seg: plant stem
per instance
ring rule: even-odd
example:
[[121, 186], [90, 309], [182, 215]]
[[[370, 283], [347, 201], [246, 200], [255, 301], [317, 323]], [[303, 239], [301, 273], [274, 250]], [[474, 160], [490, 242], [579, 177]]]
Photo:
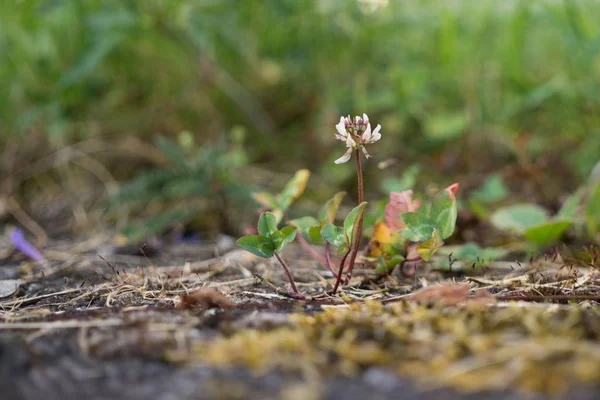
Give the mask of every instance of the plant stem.
[[303, 296], [298, 290], [295, 283], [294, 279], [288, 266], [283, 259], [282, 259], [277, 251], [274, 251], [274, 254], [277, 259], [284, 269], [292, 288], [293, 292], [297, 295]]
[[[358, 221], [357, 226], [354, 233], [352, 249], [348, 271], [346, 275], [346, 284], [350, 279], [351, 278], [354, 266], [361, 240], [362, 234], [363, 215], [362, 212]], [[355, 152], [357, 169], [358, 193], [358, 204], [360, 205], [364, 200], [364, 191], [363, 176], [361, 160], [360, 154], [360, 150], [356, 148]]]
[[330, 244], [331, 243], [327, 242], [325, 244], [325, 257], [326, 265], [328, 269], [333, 275], [334, 278], [338, 278], [336, 277], [338, 276], [333, 269], [331, 260], [329, 252], [330, 248]]
[[340, 284], [346, 259], [347, 257], [350, 253], [351, 249], [348, 249], [344, 255], [340, 263], [339, 271], [338, 272], [336, 282], [334, 286], [333, 291], [332, 293], [335, 294]]
[[296, 236], [297, 239], [304, 251], [308, 254], [314, 259], [318, 262], [325, 264], [327, 261], [326, 256], [324, 256], [320, 254], [312, 248], [312, 247], [302, 235], [302, 234], [298, 233]]

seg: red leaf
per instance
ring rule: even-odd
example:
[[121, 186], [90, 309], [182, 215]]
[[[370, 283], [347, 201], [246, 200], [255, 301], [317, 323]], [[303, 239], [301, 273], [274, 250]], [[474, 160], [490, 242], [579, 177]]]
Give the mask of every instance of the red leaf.
[[407, 190], [402, 192], [394, 192], [390, 193], [390, 201], [385, 208], [385, 220], [386, 224], [390, 229], [392, 231], [398, 231], [405, 228], [405, 224], [401, 217], [402, 214], [415, 211], [420, 207], [421, 203], [419, 200], [412, 200], [413, 192], [412, 190]]

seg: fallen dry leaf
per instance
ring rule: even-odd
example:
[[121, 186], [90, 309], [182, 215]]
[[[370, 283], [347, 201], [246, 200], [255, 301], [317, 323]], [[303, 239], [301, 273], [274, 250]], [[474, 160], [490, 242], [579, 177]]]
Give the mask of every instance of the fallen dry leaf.
[[462, 303], [473, 305], [490, 305], [496, 303], [496, 298], [487, 291], [483, 289], [479, 290], [470, 298], [469, 295], [470, 286], [467, 284], [442, 284], [444, 285], [433, 286], [422, 289], [408, 296], [408, 300], [419, 302], [438, 302], [448, 306], [455, 305]]
[[235, 308], [235, 303], [231, 302], [227, 297], [213, 288], [202, 288], [192, 294], [182, 295], [176, 308], [183, 309], [188, 309], [197, 308], [206, 309], [219, 308], [228, 309]]
[[410, 295], [408, 299], [412, 301], [425, 302], [439, 302], [445, 305], [454, 305], [467, 300], [470, 287], [468, 284], [444, 284], [442, 285], [432, 286], [424, 288]]

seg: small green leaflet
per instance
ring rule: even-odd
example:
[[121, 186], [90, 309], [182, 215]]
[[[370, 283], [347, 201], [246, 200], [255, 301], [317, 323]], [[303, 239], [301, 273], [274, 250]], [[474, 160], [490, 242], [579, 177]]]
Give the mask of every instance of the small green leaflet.
[[[289, 221], [289, 223], [299, 228], [300, 233], [305, 239], [311, 243], [315, 244], [319, 244], [323, 242], [319, 232], [321, 228], [320, 223], [313, 217], [309, 216], [305, 216], [300, 218]], [[314, 236], [314, 228], [318, 229], [317, 230], [317, 236]]]
[[280, 252], [284, 249], [286, 245], [294, 240], [296, 236], [297, 228], [294, 226], [287, 226], [273, 234], [272, 238], [271, 238], [276, 251]]
[[274, 254], [275, 247], [271, 240], [263, 236], [259, 235], [248, 235], [244, 236], [237, 240], [236, 244], [243, 249], [257, 256], [265, 258], [271, 258]]
[[512, 231], [516, 233], [523, 234], [527, 229], [547, 222], [549, 218], [548, 213], [546, 210], [534, 204], [518, 204], [502, 208], [494, 212], [490, 218], [490, 221], [496, 228], [507, 231]]
[[456, 198], [450, 195], [447, 190], [443, 190], [434, 197], [430, 211], [430, 217], [436, 224], [439, 228], [439, 232], [443, 240], [451, 236], [455, 229], [457, 217], [457, 209]]
[[252, 193], [252, 196], [256, 202], [271, 210], [276, 219], [277, 224], [282, 220], [284, 213], [289, 207], [305, 190], [310, 175], [310, 171], [306, 169], [298, 170], [291, 180], [290, 180], [279, 194], [273, 195], [265, 191]]
[[431, 238], [423, 242], [418, 246], [417, 251], [420, 257], [425, 261], [429, 261], [433, 255], [444, 243], [439, 234], [438, 230], [434, 229], [433, 233]]
[[361, 204], [351, 210], [344, 221], [343, 226], [344, 234], [346, 238], [347, 243], [349, 246], [351, 245], [354, 233], [354, 228], [356, 223], [361, 217], [368, 202], [362, 202]]
[[286, 210], [291, 204], [294, 201], [303, 193], [306, 187], [308, 180], [310, 176], [310, 171], [306, 169], [302, 169], [297, 171], [293, 178], [288, 182], [284, 188], [277, 197], [279, 205], [282, 210]]
[[318, 218], [321, 224], [322, 225], [329, 224], [333, 224], [335, 221], [335, 217], [337, 213], [339, 207], [343, 199], [346, 195], [346, 192], [337, 192], [332, 198], [328, 200], [318, 213]]
[[528, 228], [523, 235], [531, 242], [542, 245], [547, 245], [561, 238], [564, 233], [572, 224], [572, 222], [567, 220], [555, 220]]
[[343, 229], [332, 224], [328, 224], [323, 227], [321, 231], [322, 237], [333, 246], [338, 248], [344, 246], [348, 244], [345, 237]]
[[277, 221], [275, 216], [270, 212], [264, 212], [260, 215], [257, 227], [259, 234], [266, 237], [271, 237], [274, 233], [278, 231], [277, 226]]
[[400, 232], [400, 234], [411, 242], [423, 242], [428, 240], [433, 237], [433, 234], [435, 230], [439, 229], [435, 222], [431, 220], [428, 216], [413, 212], [401, 214], [401, 217], [404, 221], [407, 227]]

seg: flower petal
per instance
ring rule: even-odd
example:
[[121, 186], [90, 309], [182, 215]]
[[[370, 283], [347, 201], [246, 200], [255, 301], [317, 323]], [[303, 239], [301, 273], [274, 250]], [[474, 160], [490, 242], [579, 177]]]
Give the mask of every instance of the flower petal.
[[22, 230], [18, 228], [15, 228], [10, 235], [10, 239], [15, 248], [31, 259], [38, 262], [43, 262], [45, 259], [38, 249], [28, 242]]
[[371, 134], [371, 126], [369, 122], [366, 129], [363, 133], [361, 138], [363, 143], [370, 143], [372, 135]]
[[381, 132], [380, 134], [381, 126], [379, 123], [373, 131], [371, 137], [371, 141], [369, 142], [373, 143], [377, 141], [381, 138]]
[[369, 159], [371, 157], [370, 154], [369, 154], [364, 146], [361, 147], [363, 152], [364, 153], [366, 158]]
[[366, 113], [363, 113], [363, 123], [367, 124], [369, 123], [369, 119]]
[[341, 157], [336, 160], [335, 159], [335, 164], [339, 164], [344, 163], [350, 160], [352, 154], [352, 150], [350, 147], [347, 152]]
[[356, 147], [356, 143], [353, 139], [351, 135], [348, 135], [346, 139], [346, 146], [350, 148], [354, 148]]
[[337, 132], [342, 136], [346, 136], [345, 122], [344, 117], [340, 117], [340, 119], [339, 123], [335, 125]]

